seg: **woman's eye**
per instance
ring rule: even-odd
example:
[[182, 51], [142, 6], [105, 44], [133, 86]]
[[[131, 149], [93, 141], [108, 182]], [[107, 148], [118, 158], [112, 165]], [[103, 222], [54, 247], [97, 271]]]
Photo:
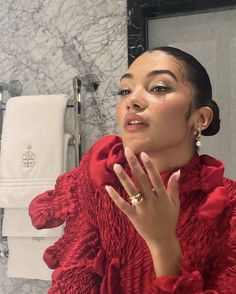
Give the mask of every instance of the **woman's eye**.
[[157, 92], [155, 93], [162, 92], [166, 92], [170, 90], [170, 87], [165, 86], [161, 85], [157, 85], [159, 86], [156, 86], [152, 88], [151, 87], [151, 92]]
[[128, 89], [119, 89], [118, 91], [118, 95], [122, 96], [126, 96], [130, 94], [132, 92]]

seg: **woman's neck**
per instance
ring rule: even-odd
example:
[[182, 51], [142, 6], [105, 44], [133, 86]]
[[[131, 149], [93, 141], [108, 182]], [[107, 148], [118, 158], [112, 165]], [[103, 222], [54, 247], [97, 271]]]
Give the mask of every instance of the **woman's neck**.
[[165, 150], [165, 152], [161, 151], [162, 152], [150, 152], [149, 154], [157, 167], [160, 173], [166, 171], [167, 171], [171, 172], [176, 170], [185, 165], [192, 159], [196, 152], [193, 148], [193, 150], [189, 149], [183, 149], [178, 151], [174, 150]]

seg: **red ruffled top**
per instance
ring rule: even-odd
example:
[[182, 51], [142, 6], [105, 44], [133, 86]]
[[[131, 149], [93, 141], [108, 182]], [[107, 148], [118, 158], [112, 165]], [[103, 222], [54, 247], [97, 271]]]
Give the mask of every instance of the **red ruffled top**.
[[[29, 211], [34, 226], [39, 229], [56, 227], [66, 222], [63, 236], [54, 244], [46, 250], [43, 257], [48, 266], [54, 270], [52, 276], [52, 284], [49, 294], [100, 293], [104, 294], [133, 293], [131, 294], [150, 293], [164, 294], [175, 293], [181, 294], [218, 293], [232, 294], [236, 292], [236, 183], [223, 177], [224, 167], [221, 162], [207, 155], [195, 155], [187, 165], [181, 168], [181, 175], [179, 183], [181, 208], [179, 220], [176, 231], [183, 251], [183, 257], [179, 275], [156, 278], [150, 253], [144, 241], [138, 234], [126, 216], [117, 208], [108, 195], [104, 188], [106, 184], [112, 185], [127, 201], [128, 198], [118, 181], [113, 171], [113, 163], [119, 163], [130, 173], [123, 151], [123, 147], [120, 137], [111, 135], [102, 138], [85, 154], [79, 167], [59, 177], [54, 190], [48, 191], [36, 197], [30, 204]], [[166, 185], [171, 173], [165, 172], [161, 175]]]

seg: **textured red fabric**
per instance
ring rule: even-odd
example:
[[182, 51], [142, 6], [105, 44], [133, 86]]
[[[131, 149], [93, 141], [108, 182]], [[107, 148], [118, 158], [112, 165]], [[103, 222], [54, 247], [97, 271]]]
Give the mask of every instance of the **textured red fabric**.
[[[207, 155], [201, 156], [196, 155], [187, 165], [181, 168], [181, 175], [179, 183], [181, 208], [179, 220], [176, 231], [183, 251], [183, 256], [179, 275], [156, 278], [150, 253], [144, 241], [137, 233], [127, 218], [114, 204], [104, 189], [105, 184], [112, 184], [127, 201], [128, 197], [118, 182], [112, 169], [113, 163], [121, 163], [126, 170], [130, 174], [124, 155], [122, 143], [118, 136], [106, 136], [99, 140], [84, 156], [79, 167], [59, 177], [54, 190], [48, 191], [36, 197], [30, 205], [29, 211], [32, 221], [36, 228], [53, 228], [66, 221], [64, 234], [58, 241], [45, 251], [44, 258], [49, 267], [55, 269], [52, 276], [52, 286], [48, 293], [53, 294], [98, 293], [107, 294], [130, 293], [134, 294], [147, 293], [167, 294], [171, 293], [182, 294], [217, 293], [232, 294], [236, 293], [236, 182], [223, 177], [224, 167], [221, 162]], [[170, 172], [165, 172], [161, 175], [166, 186], [170, 176]]]

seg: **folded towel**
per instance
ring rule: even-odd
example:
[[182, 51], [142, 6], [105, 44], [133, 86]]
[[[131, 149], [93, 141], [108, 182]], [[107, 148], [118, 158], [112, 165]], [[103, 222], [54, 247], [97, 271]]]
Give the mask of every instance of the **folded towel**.
[[[16, 179], [12, 180], [10, 179], [0, 180], [0, 195], [3, 195], [0, 199], [0, 206], [5, 207], [4, 212], [3, 224], [2, 233], [3, 236], [24, 237], [52, 237], [61, 236], [63, 232], [63, 226], [58, 227], [54, 229], [50, 229], [36, 230], [33, 226], [28, 212], [28, 208], [20, 208], [23, 206], [28, 207], [29, 202], [31, 201], [34, 196], [43, 192], [46, 190], [53, 189], [55, 180], [53, 179], [37, 179]], [[66, 133], [64, 136], [64, 144], [63, 151], [64, 149], [63, 162], [63, 172], [67, 171], [67, 161], [69, 148], [68, 147], [69, 140], [73, 137], [71, 134]], [[11, 208], [5, 208], [10, 206]], [[19, 207], [17, 208], [12, 208], [13, 207]]]
[[9, 208], [27, 208], [32, 199], [37, 195], [47, 190], [54, 189], [56, 178], [49, 178], [41, 179], [35, 178], [33, 179], [0, 179], [0, 207]]
[[62, 172], [63, 166], [64, 125], [64, 120], [66, 105], [68, 98], [66, 95], [40, 95], [38, 96], [28, 96], [14, 97], [8, 100], [4, 117], [2, 133], [2, 138], [0, 164], [0, 178], [40, 178], [51, 177], [55, 178]]
[[20, 237], [58, 237], [62, 236], [64, 227], [64, 225], [51, 229], [46, 229], [38, 230], [33, 227], [27, 208], [5, 208], [4, 210], [4, 214], [2, 230], [2, 234], [3, 236]]
[[[51, 272], [43, 261], [42, 257], [45, 249], [55, 242], [58, 238], [51, 238], [51, 236], [60, 236], [63, 230], [62, 226], [56, 229], [38, 231], [34, 230], [28, 217], [28, 206], [32, 199], [37, 195], [47, 190], [53, 189], [57, 177], [66, 170], [65, 158], [67, 153], [66, 141], [68, 142], [70, 135], [64, 135], [64, 121], [66, 105], [68, 97], [64, 95], [40, 95], [38, 96], [24, 96], [11, 98], [7, 103], [3, 123], [0, 162], [0, 207], [5, 207], [5, 214], [3, 224], [3, 233], [8, 236], [9, 257], [7, 273], [9, 277], [13, 277], [39, 279], [50, 280]], [[26, 237], [16, 237], [14, 236], [26, 236], [32, 235], [37, 236], [32, 238]], [[38, 236], [48, 236], [46, 238]]]
[[9, 254], [7, 272], [7, 277], [17, 278], [36, 279], [47, 280], [51, 280], [51, 270], [47, 266], [43, 260], [43, 254], [46, 248], [52, 245], [57, 239], [53, 238], [27, 238], [9, 237], [8, 240]]

